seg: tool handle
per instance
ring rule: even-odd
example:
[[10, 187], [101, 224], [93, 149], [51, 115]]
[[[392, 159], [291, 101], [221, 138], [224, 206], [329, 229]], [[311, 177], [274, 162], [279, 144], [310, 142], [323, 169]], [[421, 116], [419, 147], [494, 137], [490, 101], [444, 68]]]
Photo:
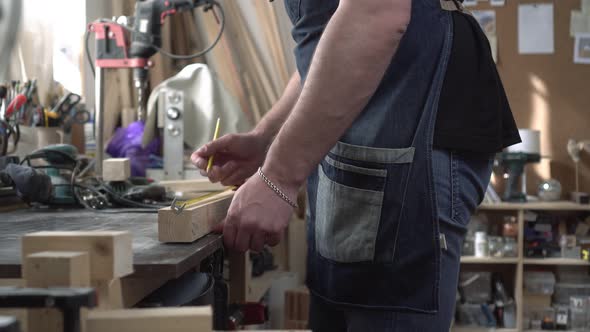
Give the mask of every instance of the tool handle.
[[25, 95], [19, 94], [12, 100], [8, 107], [6, 111], [5, 118], [8, 119], [15, 111], [20, 109], [27, 101], [27, 99]]

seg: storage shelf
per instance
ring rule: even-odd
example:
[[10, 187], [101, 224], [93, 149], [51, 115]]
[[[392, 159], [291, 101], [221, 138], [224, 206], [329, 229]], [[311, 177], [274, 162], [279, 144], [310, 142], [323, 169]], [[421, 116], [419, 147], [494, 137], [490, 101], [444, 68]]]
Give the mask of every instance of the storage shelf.
[[498, 210], [502, 211], [519, 210], [533, 210], [556, 211], [590, 211], [590, 204], [578, 204], [573, 202], [567, 201], [558, 201], [556, 202], [539, 202], [517, 203], [505, 203], [505, 202], [493, 204], [483, 204], [479, 206], [478, 210]]
[[590, 266], [590, 263], [581, 259], [556, 258], [524, 258], [524, 265], [561, 265], [586, 266]]
[[518, 258], [514, 257], [514, 258], [510, 257], [506, 258], [483, 257], [468, 256], [462, 256], [461, 259], [461, 263], [466, 264], [514, 264], [518, 263]]
[[281, 270], [275, 270], [273, 271], [267, 271], [260, 276], [252, 278], [248, 286], [248, 290], [246, 298], [248, 302], [259, 302], [260, 300], [268, 290], [271, 286], [273, 281], [278, 278], [285, 274], [289, 273]]

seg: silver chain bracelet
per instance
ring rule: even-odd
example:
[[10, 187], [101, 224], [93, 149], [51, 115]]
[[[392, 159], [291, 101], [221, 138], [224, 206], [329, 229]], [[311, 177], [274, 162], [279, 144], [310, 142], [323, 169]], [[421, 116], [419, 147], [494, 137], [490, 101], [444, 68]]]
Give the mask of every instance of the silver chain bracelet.
[[293, 201], [285, 194], [271, 181], [270, 181], [262, 171], [261, 167], [259, 167], [257, 172], [259, 176], [260, 176], [270, 189], [272, 189], [277, 195], [294, 208], [297, 209], [298, 205]]

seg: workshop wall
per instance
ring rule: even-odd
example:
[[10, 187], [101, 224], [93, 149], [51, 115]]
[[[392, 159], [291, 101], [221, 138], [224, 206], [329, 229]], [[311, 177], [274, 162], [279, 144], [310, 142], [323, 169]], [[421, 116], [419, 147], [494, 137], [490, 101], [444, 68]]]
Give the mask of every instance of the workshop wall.
[[[498, 67], [514, 114], [519, 127], [537, 129], [541, 131], [541, 153], [551, 159], [544, 159], [541, 164], [528, 166], [528, 185], [529, 193], [534, 194], [541, 179], [554, 178], [562, 183], [564, 196], [575, 189], [575, 178], [574, 165], [567, 152], [566, 145], [569, 138], [580, 140], [590, 138], [590, 115], [589, 111], [590, 101], [590, 65], [573, 64], [574, 39], [570, 35], [570, 11], [580, 9], [580, 0], [562, 0], [554, 2], [555, 42], [555, 53], [550, 55], [518, 55], [518, 4], [541, 2], [528, 0], [509, 1], [502, 7], [491, 7], [488, 2], [479, 2], [478, 6], [468, 9], [492, 9], [496, 11], [496, 25], [498, 45]], [[580, 191], [590, 192], [590, 156], [584, 151], [580, 167]]]

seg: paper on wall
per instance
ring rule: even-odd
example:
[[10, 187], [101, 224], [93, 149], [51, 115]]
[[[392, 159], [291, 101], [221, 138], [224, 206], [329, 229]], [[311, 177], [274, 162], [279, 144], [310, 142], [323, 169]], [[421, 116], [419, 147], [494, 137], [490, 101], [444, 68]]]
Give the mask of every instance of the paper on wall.
[[488, 38], [492, 54], [493, 59], [495, 63], [498, 63], [498, 53], [497, 38], [494, 34], [494, 36], [488, 36]]
[[505, 0], [490, 0], [490, 5], [496, 7], [500, 7], [505, 5]]
[[590, 64], [590, 33], [581, 33], [575, 35], [574, 52], [574, 63], [581, 64]]
[[490, 45], [492, 56], [496, 64], [497, 62], [497, 46], [496, 23], [496, 12], [493, 10], [473, 10], [472, 14], [479, 24], [487, 37]]
[[582, 11], [571, 11], [570, 30], [570, 36], [574, 38], [576, 34], [581, 33], [590, 33], [590, 14], [586, 14]]
[[536, 4], [520, 4], [518, 10], [518, 41], [520, 54], [554, 54], [554, 7], [552, 3], [538, 3]]
[[496, 12], [493, 10], [473, 10], [471, 12], [473, 16], [478, 22], [482, 28], [486, 35], [496, 35]]
[[477, 5], [477, 0], [464, 0], [463, 3], [464, 6], [467, 7], [472, 7]]

